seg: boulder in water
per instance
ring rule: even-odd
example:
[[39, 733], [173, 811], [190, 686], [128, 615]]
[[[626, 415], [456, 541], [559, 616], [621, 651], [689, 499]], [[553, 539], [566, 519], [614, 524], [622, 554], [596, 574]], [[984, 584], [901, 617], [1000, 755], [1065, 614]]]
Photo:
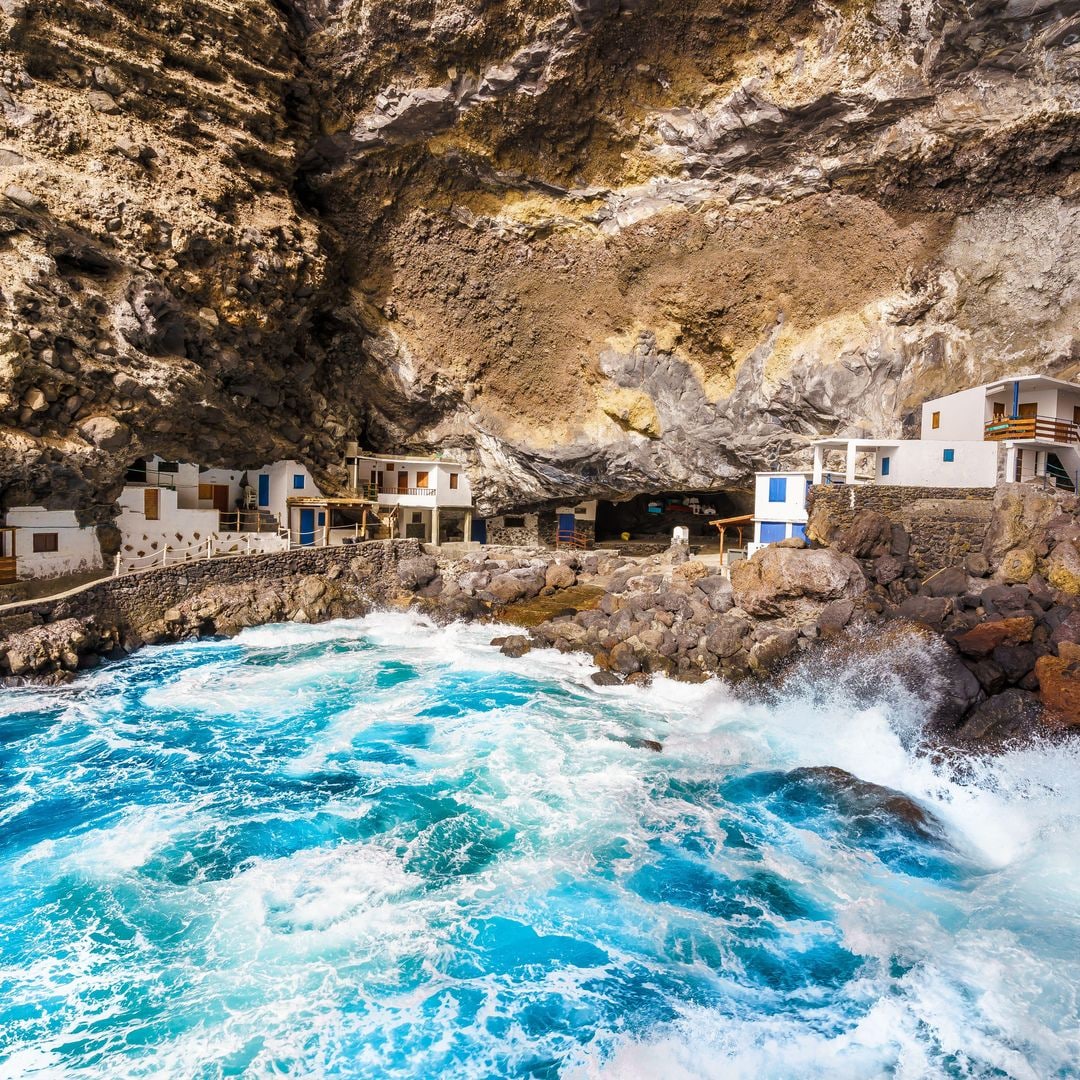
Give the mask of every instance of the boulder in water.
[[943, 825], [931, 812], [903, 792], [863, 780], [840, 768], [833, 766], [814, 766], [794, 769], [786, 775], [786, 785], [804, 785], [816, 789], [844, 815], [850, 817], [872, 816], [889, 820], [924, 839], [939, 841], [946, 835]]

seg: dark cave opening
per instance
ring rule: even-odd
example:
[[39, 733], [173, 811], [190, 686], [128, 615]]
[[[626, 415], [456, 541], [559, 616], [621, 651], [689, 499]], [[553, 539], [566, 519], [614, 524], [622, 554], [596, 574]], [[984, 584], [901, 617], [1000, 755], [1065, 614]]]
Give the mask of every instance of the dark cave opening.
[[644, 549], [663, 548], [669, 545], [675, 526], [685, 526], [689, 531], [690, 546], [696, 550], [718, 542], [718, 532], [709, 521], [752, 512], [752, 496], [746, 491], [668, 491], [652, 493], [640, 493], [628, 499], [617, 502], [602, 500], [597, 504], [596, 539], [598, 545], [611, 545], [626, 548], [628, 544]]

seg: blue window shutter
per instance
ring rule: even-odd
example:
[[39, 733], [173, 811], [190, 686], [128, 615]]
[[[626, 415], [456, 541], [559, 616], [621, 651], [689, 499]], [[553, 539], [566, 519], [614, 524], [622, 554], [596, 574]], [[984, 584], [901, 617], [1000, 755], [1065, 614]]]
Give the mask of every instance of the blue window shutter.
[[293, 489], [304, 489], [304, 476], [301, 474], [294, 474], [293, 479]]
[[792, 537], [797, 537], [806, 540], [806, 526], [801, 523], [792, 523]]
[[955, 450], [950, 448], [948, 449], [944, 449], [943, 454], [943, 461], [947, 463], [955, 462]]
[[269, 475], [258, 475], [258, 506], [263, 507], [268, 506], [270, 500]]
[[785, 539], [787, 534], [787, 527], [785, 522], [762, 522], [760, 532], [760, 542], [764, 544], [776, 542]]
[[881, 476], [888, 476], [890, 472], [890, 459], [887, 455], [881, 458]]
[[786, 488], [787, 480], [783, 477], [772, 477], [769, 481], [769, 502], [786, 502]]

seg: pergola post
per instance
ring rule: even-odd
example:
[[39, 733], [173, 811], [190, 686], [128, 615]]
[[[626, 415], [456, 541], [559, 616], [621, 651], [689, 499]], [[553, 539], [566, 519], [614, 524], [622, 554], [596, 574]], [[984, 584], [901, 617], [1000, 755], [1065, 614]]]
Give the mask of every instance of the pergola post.
[[820, 485], [823, 479], [824, 449], [819, 445], [814, 445], [813, 468], [813, 485]]
[[432, 508], [431, 513], [431, 542], [436, 546], [440, 546], [439, 532], [440, 526], [440, 512], [437, 506]]
[[845, 469], [845, 484], [852, 485], [855, 483], [856, 470], [856, 442], [852, 440], [847, 441]]

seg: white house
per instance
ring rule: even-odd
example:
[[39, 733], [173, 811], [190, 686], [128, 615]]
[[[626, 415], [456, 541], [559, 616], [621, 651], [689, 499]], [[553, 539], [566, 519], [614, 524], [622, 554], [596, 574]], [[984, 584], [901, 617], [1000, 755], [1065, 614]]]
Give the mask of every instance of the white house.
[[[921, 436], [918, 440], [873, 439], [825, 439], [814, 442], [813, 483], [841, 482], [849, 484], [862, 482], [929, 487], [993, 487], [999, 482], [1019, 482], [1037, 479], [1069, 491], [1080, 487], [1080, 385], [1041, 376], [1013, 376], [926, 402], [923, 406]], [[829, 471], [830, 459], [841, 459], [841, 471], [835, 474]]]
[[753, 521], [753, 541], [747, 545], [747, 557], [751, 556], [761, 546], [793, 537], [805, 538], [807, 519], [806, 498], [812, 475], [806, 472], [757, 472], [755, 480], [755, 503]]
[[9, 538], [7, 548], [14, 547], [18, 578], [46, 578], [91, 572], [103, 568], [104, 563], [95, 527], [81, 527], [73, 510], [50, 510], [37, 506], [11, 508], [5, 517]]
[[[121, 510], [116, 522], [121, 534], [120, 569], [138, 569], [225, 554], [245, 554], [288, 549], [289, 539], [281, 523], [285, 506], [283, 481], [280, 512], [264, 512], [254, 505], [254, 490], [249, 472], [205, 467], [192, 463], [165, 460], [157, 456], [135, 463], [128, 471], [125, 485], [117, 502]], [[293, 463], [278, 463], [274, 468], [283, 468]]]

